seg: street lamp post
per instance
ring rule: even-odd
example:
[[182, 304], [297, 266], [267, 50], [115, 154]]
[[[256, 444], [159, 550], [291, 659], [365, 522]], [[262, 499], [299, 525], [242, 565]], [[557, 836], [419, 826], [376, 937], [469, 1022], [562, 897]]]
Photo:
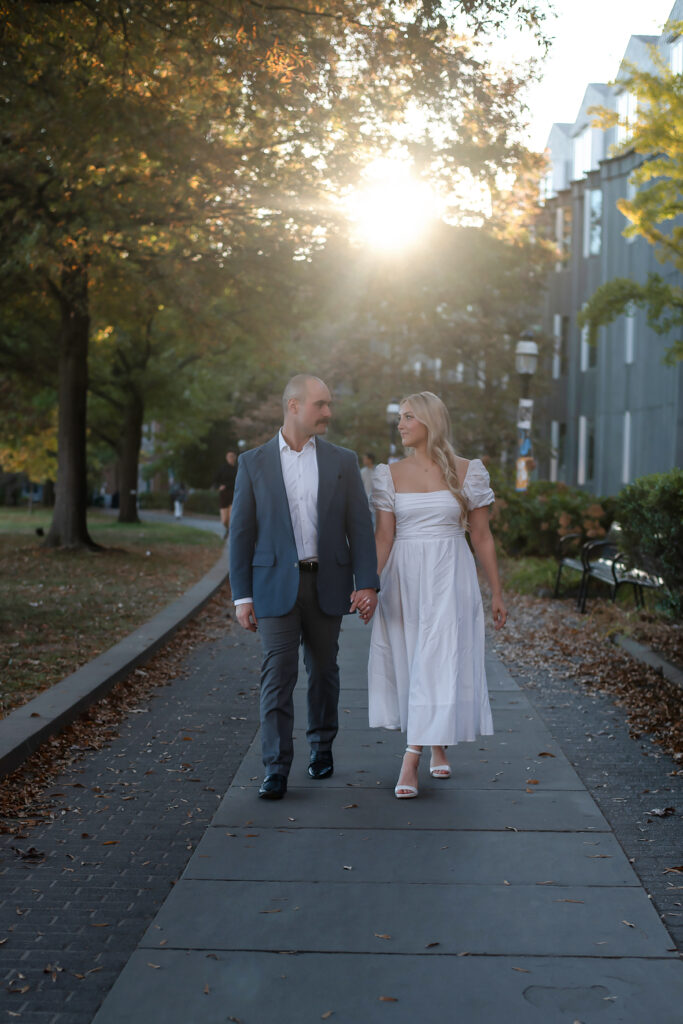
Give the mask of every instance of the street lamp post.
[[518, 341], [515, 350], [515, 366], [520, 379], [520, 396], [517, 419], [518, 441], [518, 451], [516, 463], [516, 491], [527, 492], [531, 472], [535, 464], [532, 453], [531, 431], [533, 412], [533, 399], [529, 398], [531, 387], [531, 379], [536, 371], [538, 360], [538, 346], [531, 332], [524, 332]]
[[390, 428], [389, 460], [396, 456], [397, 425], [397, 421], [400, 414], [400, 404], [393, 398], [388, 404], [386, 408], [386, 420]]

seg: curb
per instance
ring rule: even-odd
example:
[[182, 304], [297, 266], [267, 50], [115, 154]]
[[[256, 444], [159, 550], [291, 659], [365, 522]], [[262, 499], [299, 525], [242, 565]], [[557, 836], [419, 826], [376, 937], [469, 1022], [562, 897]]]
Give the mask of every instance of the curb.
[[215, 566], [192, 588], [145, 624], [85, 665], [11, 713], [0, 722], [0, 776], [5, 776], [15, 769], [48, 739], [76, 719], [82, 711], [102, 697], [135, 668], [144, 663], [183, 625], [207, 603], [227, 580], [229, 572], [229, 551], [226, 545]]
[[683, 688], [683, 672], [675, 666], [654, 652], [649, 648], [628, 637], [621, 634], [615, 634], [612, 640], [615, 644], [635, 659], [653, 668], [671, 683]]

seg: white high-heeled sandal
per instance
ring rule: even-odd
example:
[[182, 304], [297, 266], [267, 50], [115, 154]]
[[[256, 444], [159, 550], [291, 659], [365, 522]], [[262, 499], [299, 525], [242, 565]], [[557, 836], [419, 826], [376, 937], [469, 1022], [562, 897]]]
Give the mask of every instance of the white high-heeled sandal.
[[[397, 799], [406, 799], [418, 797], [418, 788], [410, 785], [397, 783], [394, 791]], [[406, 753], [411, 753], [418, 756], [418, 764], [422, 751], [410, 746], [406, 746]]]
[[[451, 768], [448, 763], [437, 765], [433, 765], [433, 757], [430, 757], [430, 776], [436, 779], [446, 779], [451, 777]], [[447, 749], [447, 746], [442, 749]]]

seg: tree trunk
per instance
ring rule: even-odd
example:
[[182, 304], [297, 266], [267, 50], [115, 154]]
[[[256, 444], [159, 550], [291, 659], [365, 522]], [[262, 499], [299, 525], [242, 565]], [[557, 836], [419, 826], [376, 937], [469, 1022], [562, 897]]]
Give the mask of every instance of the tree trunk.
[[76, 266], [63, 273], [59, 290], [61, 313], [58, 396], [59, 409], [58, 428], [58, 461], [55, 504], [52, 523], [44, 546], [74, 549], [86, 547], [94, 550], [99, 548], [88, 535], [86, 517], [87, 495], [86, 442], [86, 411], [88, 376], [89, 313], [88, 308], [88, 274], [85, 266]]
[[137, 511], [137, 492], [138, 470], [144, 412], [144, 406], [141, 396], [134, 390], [130, 391], [125, 408], [119, 450], [119, 462], [118, 467], [120, 506], [118, 521], [124, 523], [135, 523], [140, 522]]

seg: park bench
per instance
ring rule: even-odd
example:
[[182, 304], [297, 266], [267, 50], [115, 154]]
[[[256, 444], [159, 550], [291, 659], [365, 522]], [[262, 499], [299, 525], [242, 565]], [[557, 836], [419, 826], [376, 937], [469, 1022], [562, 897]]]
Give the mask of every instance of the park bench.
[[554, 596], [559, 596], [561, 578], [563, 570], [568, 569], [581, 574], [577, 599], [577, 608], [585, 613], [590, 581], [595, 578], [611, 587], [611, 600], [615, 603], [619, 587], [627, 583], [633, 587], [636, 606], [641, 609], [644, 605], [644, 589], [657, 589], [663, 586], [663, 580], [637, 567], [629, 566], [624, 555], [620, 550], [620, 539], [621, 529], [618, 523], [613, 523], [608, 536], [602, 539], [588, 540], [581, 545], [577, 554], [568, 552], [569, 544], [581, 540], [581, 534], [575, 533], [568, 534], [560, 539], [558, 558], [558, 568]]

